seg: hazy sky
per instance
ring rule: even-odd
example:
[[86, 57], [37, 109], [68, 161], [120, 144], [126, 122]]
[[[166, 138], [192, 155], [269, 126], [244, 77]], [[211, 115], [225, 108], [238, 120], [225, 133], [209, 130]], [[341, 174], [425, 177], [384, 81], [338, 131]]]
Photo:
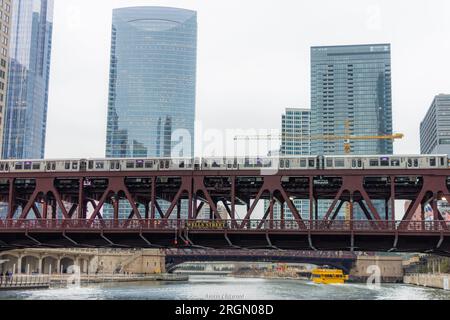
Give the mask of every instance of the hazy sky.
[[53, 44], [50, 83], [46, 157], [104, 157], [105, 145], [112, 8], [142, 5], [161, 5], [192, 9], [198, 11], [198, 30], [197, 118], [203, 128], [225, 129], [232, 128], [280, 128], [281, 114], [286, 107], [310, 107], [310, 46], [317, 45], [357, 44], [388, 42], [392, 44], [393, 99], [394, 131], [405, 133], [407, 138], [395, 145], [396, 153], [419, 153], [419, 124], [436, 94], [450, 92], [450, 0], [417, 1], [321, 0], [309, 1], [287, 0], [170, 0], [163, 1], [105, 0], [55, 0]]

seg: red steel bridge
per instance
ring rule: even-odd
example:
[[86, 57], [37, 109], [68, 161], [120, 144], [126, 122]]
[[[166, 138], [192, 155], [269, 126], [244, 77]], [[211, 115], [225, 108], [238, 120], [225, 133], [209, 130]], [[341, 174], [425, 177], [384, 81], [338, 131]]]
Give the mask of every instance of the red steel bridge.
[[[81, 172], [0, 173], [0, 201], [7, 207], [6, 217], [0, 220], [0, 249], [24, 247], [152, 247], [217, 248], [267, 248], [317, 251], [321, 250], [427, 252], [450, 256], [450, 225], [439, 212], [437, 201], [449, 197], [450, 169], [324, 170], [291, 170], [279, 170], [274, 175], [264, 175], [258, 170], [209, 170], [133, 172], [113, 172], [109, 171]], [[294, 198], [310, 201], [310, 211], [307, 219], [303, 219], [294, 203]], [[286, 219], [282, 208], [279, 220], [274, 220], [274, 203], [286, 204], [292, 213], [293, 219]], [[412, 201], [401, 220], [396, 221], [396, 200]], [[270, 203], [262, 218], [255, 218], [257, 205], [265, 199]], [[119, 206], [126, 202], [131, 209], [128, 218], [119, 219]], [[330, 200], [331, 204], [325, 214], [319, 215], [318, 200]], [[210, 217], [206, 220], [199, 220], [199, 212], [206, 204], [210, 207]], [[350, 220], [339, 220], [338, 214], [344, 205], [348, 206]], [[433, 210], [433, 221], [424, 221], [424, 208], [429, 204]], [[105, 204], [111, 204], [113, 213], [108, 219], [102, 214]], [[354, 214], [356, 206], [364, 213], [364, 220], [354, 220]], [[383, 200], [386, 208], [379, 213], [373, 200]], [[227, 210], [226, 219], [218, 210], [219, 203]], [[422, 211], [419, 218], [414, 217], [417, 211]], [[188, 218], [181, 219], [184, 209]], [[237, 212], [245, 211], [239, 219]]]

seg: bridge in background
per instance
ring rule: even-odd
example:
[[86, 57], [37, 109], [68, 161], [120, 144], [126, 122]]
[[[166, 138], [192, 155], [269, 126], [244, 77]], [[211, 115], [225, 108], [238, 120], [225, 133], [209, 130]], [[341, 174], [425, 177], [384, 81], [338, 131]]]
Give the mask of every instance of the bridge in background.
[[[438, 210], [438, 201], [450, 197], [450, 171], [446, 169], [344, 170], [282, 170], [266, 175], [266, 171], [254, 170], [207, 170], [135, 172], [106, 171], [86, 172], [0, 173], [0, 201], [7, 206], [6, 218], [0, 221], [0, 249], [28, 247], [131, 247], [235, 248], [264, 248], [298, 250], [317, 250], [430, 252], [450, 256], [450, 224]], [[396, 222], [395, 200], [407, 200], [411, 202], [402, 218]], [[294, 201], [300, 199], [310, 201], [310, 210], [306, 219], [295, 206]], [[255, 218], [255, 208], [265, 199], [270, 203], [262, 218]], [[125, 202], [132, 208], [127, 218], [119, 218], [119, 206]], [[323, 215], [319, 213], [319, 200], [329, 200], [331, 204]], [[349, 221], [343, 221], [339, 216], [344, 205], [349, 208]], [[274, 220], [274, 207], [277, 202], [282, 206], [280, 220]], [[425, 209], [429, 205], [433, 210], [433, 221], [425, 221]], [[104, 217], [102, 212], [106, 203], [112, 207], [112, 217]], [[205, 206], [209, 207], [209, 216], [206, 220], [198, 215]], [[379, 212], [373, 200], [382, 200], [385, 204], [383, 212]], [[285, 219], [284, 204], [290, 209], [293, 219]], [[364, 219], [356, 220], [354, 212], [357, 207], [364, 215]], [[226, 218], [217, 210], [221, 203], [227, 212]], [[237, 209], [245, 211], [245, 217], [238, 219]], [[414, 216], [420, 210], [419, 218]]]
[[168, 249], [165, 250], [166, 260], [166, 270], [170, 272], [174, 271], [181, 264], [188, 262], [248, 262], [261, 263], [265, 262], [270, 263], [286, 263], [309, 264], [322, 266], [327, 265], [335, 267], [344, 270], [348, 273], [357, 259], [357, 255], [350, 252], [327, 252], [323, 251], [317, 252], [313, 251], [279, 250], [219, 250], [194, 249], [192, 250]]

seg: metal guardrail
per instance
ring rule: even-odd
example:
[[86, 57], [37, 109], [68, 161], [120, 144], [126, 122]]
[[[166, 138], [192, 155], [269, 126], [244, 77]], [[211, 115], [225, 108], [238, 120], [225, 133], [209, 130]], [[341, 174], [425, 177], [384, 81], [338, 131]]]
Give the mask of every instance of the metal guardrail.
[[50, 277], [46, 275], [0, 275], [0, 290], [3, 289], [26, 288], [46, 287], [50, 285]]
[[325, 232], [344, 232], [348, 231], [371, 232], [440, 232], [450, 232], [450, 221], [397, 221], [357, 220], [349, 221], [339, 220], [315, 221], [303, 220], [299, 221], [293, 220], [277, 221], [245, 220], [204, 221], [192, 220], [146, 220], [97, 220], [93, 221], [85, 220], [0, 220], [0, 232], [5, 231], [64, 231], [69, 230], [73, 232], [80, 231], [110, 230], [115, 231], [165, 231], [173, 230], [206, 231], [244, 230], [251, 231], [265, 230], [272, 231], [302, 231]]

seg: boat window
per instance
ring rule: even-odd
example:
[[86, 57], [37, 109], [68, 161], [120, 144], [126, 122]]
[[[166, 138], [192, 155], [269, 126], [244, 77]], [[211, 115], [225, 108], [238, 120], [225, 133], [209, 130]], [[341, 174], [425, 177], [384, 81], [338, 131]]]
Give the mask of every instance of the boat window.
[[339, 159], [335, 159], [335, 167], [341, 168], [345, 167], [345, 160], [341, 158]]
[[369, 164], [371, 167], [378, 167], [379, 165], [378, 159], [370, 159]]
[[436, 158], [430, 158], [430, 166], [435, 167], [436, 165]]
[[40, 163], [33, 163], [33, 170], [40, 170]]
[[134, 167], [134, 162], [128, 161], [126, 164], [126, 168], [129, 169], [133, 169]]
[[22, 163], [17, 162], [15, 165], [15, 170], [22, 170], [23, 166], [22, 167]]
[[394, 167], [399, 167], [400, 165], [400, 160], [398, 159], [392, 159], [391, 162], [391, 166]]

